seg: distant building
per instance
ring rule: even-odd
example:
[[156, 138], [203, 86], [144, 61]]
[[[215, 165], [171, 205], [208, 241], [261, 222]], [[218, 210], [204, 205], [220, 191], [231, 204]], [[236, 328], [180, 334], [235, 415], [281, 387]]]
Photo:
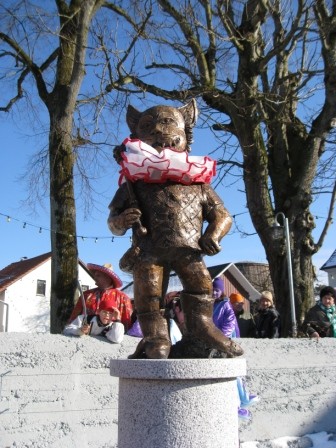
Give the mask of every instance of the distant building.
[[235, 264], [242, 274], [247, 278], [254, 288], [261, 292], [266, 290], [271, 291], [274, 296], [274, 291], [270, 273], [269, 266], [267, 263], [260, 263], [248, 261], [242, 262], [236, 262]]
[[[28, 259], [25, 257], [18, 262], [12, 263], [0, 271], [0, 332], [6, 331], [11, 332], [49, 332], [50, 326], [50, 298], [51, 276], [51, 252]], [[78, 268], [79, 274], [79, 279], [83, 290], [90, 289], [95, 287], [95, 282], [83, 262], [79, 260]]]
[[323, 265], [320, 269], [321, 270], [327, 272], [328, 276], [328, 285], [334, 287], [335, 289], [336, 285], [336, 250], [335, 250], [330, 257]]
[[[228, 296], [233, 292], [238, 292], [253, 302], [260, 298], [260, 293], [265, 290], [273, 291], [273, 287], [270, 275], [269, 267], [267, 263], [260, 263], [248, 261], [241, 261], [243, 262], [230, 263], [208, 267], [212, 279], [219, 276], [223, 277], [226, 293]], [[234, 266], [243, 276], [232, 275], [234, 272]], [[247, 280], [247, 287], [244, 291], [244, 285]]]

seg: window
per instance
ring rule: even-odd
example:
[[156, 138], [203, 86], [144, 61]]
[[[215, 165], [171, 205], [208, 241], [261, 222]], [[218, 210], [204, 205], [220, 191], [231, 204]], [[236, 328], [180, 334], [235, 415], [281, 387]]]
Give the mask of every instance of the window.
[[36, 294], [38, 295], [45, 296], [46, 290], [46, 281], [44, 280], [37, 280], [37, 285]]

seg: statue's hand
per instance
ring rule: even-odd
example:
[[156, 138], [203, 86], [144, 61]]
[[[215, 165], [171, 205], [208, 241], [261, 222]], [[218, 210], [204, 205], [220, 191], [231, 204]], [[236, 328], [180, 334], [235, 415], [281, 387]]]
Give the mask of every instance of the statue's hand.
[[131, 228], [134, 223], [139, 221], [141, 215], [141, 211], [136, 208], [129, 208], [118, 215], [110, 216], [108, 220], [108, 224], [111, 230], [122, 232], [124, 233], [127, 229]]
[[215, 255], [221, 251], [221, 247], [216, 240], [209, 235], [204, 234], [201, 238], [200, 237], [199, 244], [202, 250], [205, 254], [210, 256]]

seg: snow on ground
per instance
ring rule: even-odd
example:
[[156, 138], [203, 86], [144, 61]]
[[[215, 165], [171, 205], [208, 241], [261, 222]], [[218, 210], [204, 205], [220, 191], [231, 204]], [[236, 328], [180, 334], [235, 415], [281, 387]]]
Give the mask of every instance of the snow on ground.
[[314, 434], [308, 434], [303, 437], [283, 437], [275, 439], [271, 441], [267, 441], [261, 442], [257, 441], [245, 442], [240, 445], [240, 448], [307, 448], [336, 448], [336, 435], [325, 432], [322, 432]]

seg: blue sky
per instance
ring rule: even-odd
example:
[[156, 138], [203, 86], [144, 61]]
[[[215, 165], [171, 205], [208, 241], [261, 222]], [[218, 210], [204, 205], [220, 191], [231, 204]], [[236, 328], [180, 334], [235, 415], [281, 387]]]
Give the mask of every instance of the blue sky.
[[[47, 125], [42, 122], [46, 114], [45, 107], [37, 96], [34, 87], [28, 95], [31, 84], [27, 83], [27, 93], [18, 106], [14, 105], [13, 112], [17, 125], [12, 125], [11, 114], [0, 113], [0, 158], [2, 171], [0, 178], [1, 195], [0, 212], [0, 232], [1, 238], [0, 269], [11, 263], [20, 260], [23, 256], [32, 257], [50, 250], [50, 235], [49, 206], [47, 198], [43, 207], [38, 207], [35, 215], [22, 203], [27, 196], [26, 185], [20, 178], [23, 174], [28, 161], [35, 152], [46, 146], [48, 140]], [[129, 277], [121, 272], [118, 267], [119, 259], [130, 245], [130, 232], [124, 237], [113, 237], [107, 227], [108, 205], [117, 188], [118, 172], [116, 164], [111, 159], [111, 165], [105, 173], [102, 172], [96, 185], [98, 193], [97, 206], [88, 220], [83, 220], [83, 207], [79, 204], [77, 208], [77, 234], [87, 238], [78, 238], [79, 256], [84, 262], [103, 263], [110, 262], [123, 280], [128, 281]], [[234, 224], [231, 231], [222, 241], [222, 252], [214, 257], [207, 257], [206, 262], [209, 266], [222, 263], [244, 261], [267, 262], [264, 250], [257, 235], [243, 238]], [[241, 180], [236, 183], [216, 190], [223, 200], [230, 213], [234, 216], [238, 228], [248, 233], [254, 232], [246, 207], [246, 201]], [[192, 155], [203, 155], [211, 153], [218, 145], [210, 131], [205, 129], [195, 129], [195, 142], [192, 147]], [[313, 259], [317, 271], [336, 249], [335, 222], [329, 231], [322, 248]], [[328, 204], [322, 194], [318, 202], [313, 203], [311, 210], [316, 217], [316, 228], [313, 235], [317, 241], [327, 216]], [[2, 79], [3, 104], [12, 96], [13, 82], [13, 73], [10, 69]], [[91, 93], [95, 90], [94, 84], [95, 77], [86, 76], [81, 91]], [[46, 41], [42, 40], [35, 50], [35, 61], [44, 60], [43, 50]], [[159, 79], [164, 87], [171, 85], [171, 74], [160, 73]], [[117, 124], [112, 112], [108, 109], [107, 118], [111, 129], [116, 132]], [[315, 111], [322, 100], [315, 97], [311, 99], [310, 109]], [[126, 128], [117, 135], [118, 144], [129, 134]], [[87, 116], [83, 113], [82, 118], [89, 129], [93, 126], [89, 116], [85, 122]], [[234, 65], [225, 67], [231, 76], [235, 74]], [[50, 45], [58, 45], [58, 41], [53, 41], [48, 35]], [[95, 64], [92, 64], [90, 74], [95, 75]], [[149, 100], [142, 95], [138, 102]], [[24, 111], [24, 101], [30, 106]], [[317, 272], [325, 279], [325, 273]], [[139, 68], [143, 62], [139, 57]], [[157, 72], [153, 77], [158, 81]], [[7, 223], [7, 216], [12, 218]], [[150, 76], [146, 81], [151, 82]], [[211, 120], [211, 113], [207, 119]], [[53, 20], [49, 14], [48, 19]]]
[[[0, 182], [1, 191], [0, 222], [1, 247], [0, 258], [0, 269], [25, 257], [32, 257], [50, 251], [50, 228], [48, 199], [45, 203], [45, 208], [39, 206], [35, 215], [22, 203], [27, 194], [25, 182], [19, 179], [24, 172], [27, 162], [36, 149], [37, 139], [31, 137], [31, 131], [22, 124], [20, 128], [13, 126], [8, 116], [0, 116], [1, 151], [0, 156], [2, 171]], [[119, 270], [118, 263], [120, 258], [130, 245], [130, 231], [123, 237], [113, 237], [107, 227], [108, 205], [117, 188], [118, 174], [116, 164], [111, 160], [111, 166], [96, 184], [99, 193], [98, 209], [91, 218], [84, 222], [81, 208], [78, 206], [77, 221], [77, 234], [85, 238], [78, 238], [79, 256], [83, 261], [101, 264], [110, 262], [125, 283], [131, 278]], [[244, 261], [267, 262], [264, 250], [257, 235], [242, 238], [234, 224], [231, 231], [222, 241], [222, 252], [214, 257], [206, 257], [206, 263], [210, 266], [222, 263]], [[227, 188], [220, 187], [216, 190], [223, 200], [231, 215], [236, 215], [235, 219], [239, 227], [248, 233], [254, 233], [245, 204], [245, 195], [239, 188], [239, 183]], [[326, 274], [318, 270], [331, 255], [336, 247], [335, 222], [331, 228], [320, 252], [313, 257], [320, 281], [326, 282]], [[209, 131], [200, 129], [195, 131], [195, 142], [192, 147], [192, 155], [208, 154], [216, 146]], [[312, 205], [312, 213], [317, 216], [314, 236], [316, 241], [327, 216], [328, 204], [322, 199]], [[128, 135], [120, 135], [120, 141]], [[9, 223], [7, 217], [11, 217]]]

